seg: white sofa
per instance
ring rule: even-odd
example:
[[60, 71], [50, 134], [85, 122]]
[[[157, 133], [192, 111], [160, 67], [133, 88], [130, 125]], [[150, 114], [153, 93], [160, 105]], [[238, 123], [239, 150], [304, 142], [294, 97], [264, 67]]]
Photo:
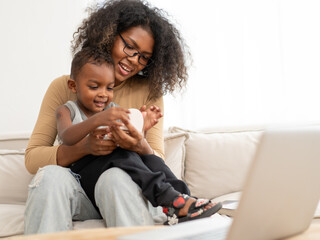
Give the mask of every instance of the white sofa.
[[[165, 134], [165, 146], [166, 162], [178, 178], [184, 179], [190, 188], [192, 195], [212, 199], [216, 201], [230, 200], [239, 198], [245, 175], [251, 160], [255, 152], [256, 147], [263, 132], [263, 128], [259, 127], [242, 128], [227, 128], [211, 129], [199, 131], [191, 131], [176, 127], [168, 128]], [[28, 140], [29, 134], [26, 133], [22, 134], [13, 134], [9, 136], [0, 136], [0, 237], [23, 234], [23, 217], [29, 182], [33, 176], [26, 171], [24, 164], [24, 150]], [[97, 227], [104, 227], [103, 222], [98, 220], [90, 220], [82, 222], [74, 222], [74, 229]]]

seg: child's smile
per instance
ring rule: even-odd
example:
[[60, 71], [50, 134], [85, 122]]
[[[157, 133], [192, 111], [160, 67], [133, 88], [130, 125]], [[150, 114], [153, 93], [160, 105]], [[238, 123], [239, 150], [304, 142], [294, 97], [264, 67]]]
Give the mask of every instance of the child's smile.
[[100, 65], [96, 63], [86, 63], [82, 68], [75, 81], [75, 85], [73, 89], [77, 96], [77, 102], [79, 106], [86, 116], [89, 117], [96, 113], [103, 111], [106, 106], [112, 101], [113, 95], [114, 80], [115, 80], [114, 70], [113, 66], [102, 64]]

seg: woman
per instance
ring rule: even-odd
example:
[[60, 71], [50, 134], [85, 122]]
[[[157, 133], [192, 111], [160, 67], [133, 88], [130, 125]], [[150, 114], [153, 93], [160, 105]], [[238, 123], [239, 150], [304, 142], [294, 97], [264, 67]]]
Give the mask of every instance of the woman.
[[[125, 149], [131, 150], [141, 154], [155, 154], [164, 158], [162, 129], [163, 125], [162, 120], [154, 127], [148, 131], [146, 139], [129, 125], [130, 136], [117, 129], [113, 130], [113, 135], [117, 142], [98, 140], [95, 136], [100, 133], [98, 129], [74, 146], [61, 145], [53, 146], [57, 133], [55, 115], [56, 108], [69, 100], [75, 100], [75, 96], [68, 88], [67, 84], [68, 76], [63, 76], [54, 80], [49, 87], [43, 100], [38, 118], [26, 151], [26, 166], [30, 173], [36, 174], [30, 185], [25, 216], [25, 234], [61, 231], [72, 229], [72, 220], [82, 220], [103, 218], [108, 227], [115, 226], [150, 225], [154, 224], [154, 216], [163, 216], [143, 199], [139, 188], [126, 173], [119, 169], [113, 168], [101, 175], [95, 187], [95, 197], [100, 213], [93, 206], [77, 181], [77, 175], [73, 173], [66, 167], [87, 154], [100, 155], [105, 155], [110, 153], [116, 148], [116, 144]], [[114, 102], [125, 108], [138, 108], [144, 105], [155, 105], [163, 109], [163, 95], [183, 87], [186, 82], [187, 75], [182, 41], [178, 32], [167, 20], [159, 9], [152, 8], [146, 3], [136, 0], [107, 1], [102, 7], [94, 9], [90, 15], [74, 35], [73, 48], [73, 54], [84, 47], [94, 47], [103, 49], [111, 54], [115, 64], [115, 75]]]

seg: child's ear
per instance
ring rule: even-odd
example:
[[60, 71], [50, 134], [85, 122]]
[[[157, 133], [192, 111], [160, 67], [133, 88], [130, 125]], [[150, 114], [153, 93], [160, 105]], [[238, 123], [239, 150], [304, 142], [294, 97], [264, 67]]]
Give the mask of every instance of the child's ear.
[[71, 89], [73, 93], [76, 93], [77, 92], [76, 88], [76, 84], [75, 80], [72, 79], [68, 79], [68, 83], [67, 81], [69, 89]]

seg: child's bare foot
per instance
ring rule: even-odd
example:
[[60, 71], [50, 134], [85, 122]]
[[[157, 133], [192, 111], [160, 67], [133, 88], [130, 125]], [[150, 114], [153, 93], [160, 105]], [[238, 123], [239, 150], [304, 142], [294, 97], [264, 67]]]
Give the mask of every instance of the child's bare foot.
[[158, 123], [159, 120], [163, 115], [160, 108], [154, 105], [151, 106], [147, 109], [145, 105], [141, 107], [140, 110], [142, 113], [144, 119], [144, 123], [143, 130], [145, 132], [149, 130], [151, 128]]

